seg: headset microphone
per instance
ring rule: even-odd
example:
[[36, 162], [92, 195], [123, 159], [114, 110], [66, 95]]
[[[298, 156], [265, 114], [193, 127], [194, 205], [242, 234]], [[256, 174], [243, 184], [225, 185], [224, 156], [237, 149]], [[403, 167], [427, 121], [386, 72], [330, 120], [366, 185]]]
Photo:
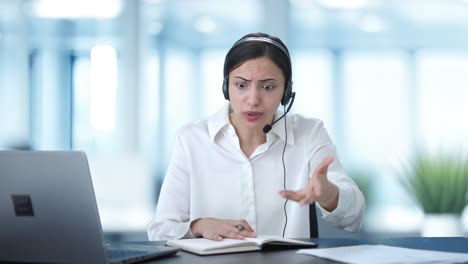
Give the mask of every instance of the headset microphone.
[[265, 134], [269, 132], [272, 128], [272, 126], [285, 116], [290, 110], [294, 102], [295, 97], [295, 93], [294, 91], [291, 95], [291, 101], [287, 109], [283, 115], [274, 121], [271, 125], [269, 124], [265, 125], [263, 129], [263, 131]]

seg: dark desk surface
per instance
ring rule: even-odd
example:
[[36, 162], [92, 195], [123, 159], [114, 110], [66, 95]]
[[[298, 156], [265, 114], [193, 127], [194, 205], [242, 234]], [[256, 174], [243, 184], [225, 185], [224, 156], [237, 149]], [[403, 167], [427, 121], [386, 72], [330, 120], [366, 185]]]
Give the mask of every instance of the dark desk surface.
[[[251, 263], [285, 263], [289, 264], [298, 263], [337, 263], [332, 261], [317, 258], [309, 255], [297, 254], [297, 248], [292, 250], [270, 251], [263, 251], [239, 253], [205, 256], [200, 256], [182, 251], [178, 252], [176, 255], [148, 262], [146, 263], [191, 263], [195, 264], [202, 263], [240, 263], [244, 264]], [[464, 253], [468, 253], [468, 238], [464, 237], [436, 237], [432, 238], [424, 237], [404, 237], [402, 238], [374, 238], [363, 240], [339, 238], [330, 238], [300, 239], [302, 240], [315, 242], [319, 244], [319, 248], [324, 248], [368, 244], [379, 244], [391, 246], [396, 246], [417, 249], [437, 250], [442, 251]], [[146, 244], [163, 244], [163, 242], [135, 242]]]

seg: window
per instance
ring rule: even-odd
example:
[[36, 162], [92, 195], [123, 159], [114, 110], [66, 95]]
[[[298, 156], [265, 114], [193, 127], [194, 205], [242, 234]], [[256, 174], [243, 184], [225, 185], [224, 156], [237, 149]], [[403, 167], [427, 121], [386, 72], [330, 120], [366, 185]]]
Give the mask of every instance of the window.
[[203, 53], [201, 57], [202, 78], [200, 91], [203, 97], [203, 104], [199, 106], [202, 108], [201, 113], [202, 116], [208, 116], [212, 115], [220, 109], [224, 105], [227, 103], [222, 92], [224, 61], [227, 52], [227, 48], [226, 50], [209, 50]]
[[346, 139], [347, 144], [346, 159], [357, 165], [364, 165], [363, 162], [371, 164], [377, 168], [386, 164], [406, 153], [411, 145], [410, 139], [409, 122], [410, 103], [409, 98], [409, 81], [407, 65], [403, 53], [386, 53], [380, 52], [375, 54], [350, 52], [344, 55], [343, 59], [344, 67], [344, 104]]
[[117, 57], [115, 49], [110, 46], [96, 46], [90, 50], [90, 55], [79, 56], [75, 59], [72, 72], [73, 76], [73, 93], [74, 103], [73, 145], [74, 149], [86, 150], [91, 154], [95, 154], [103, 151], [108, 152], [114, 150], [119, 146], [115, 129], [116, 125], [116, 108], [117, 86]]
[[[343, 159], [349, 174], [354, 177], [366, 177], [372, 186], [367, 195], [374, 198], [371, 202], [378, 205], [366, 209], [366, 227], [371, 230], [384, 231], [410, 231], [418, 224], [416, 215], [407, 213], [409, 211], [415, 213], [414, 208], [406, 209], [406, 205], [412, 205], [408, 197], [397, 182], [399, 163], [405, 159], [412, 146], [410, 127], [410, 116], [411, 106], [409, 89], [415, 89], [409, 86], [409, 69], [405, 54], [401, 52], [380, 52], [376, 53], [362, 52], [348, 52], [343, 54], [343, 73], [344, 131], [346, 146]], [[408, 221], [395, 221], [395, 217], [401, 217], [411, 215]], [[352, 175], [356, 173], [363, 173], [363, 175]]]
[[422, 51], [417, 57], [417, 62], [418, 70], [417, 74], [419, 87], [418, 92], [417, 112], [418, 120], [419, 144], [423, 147], [432, 150], [458, 151], [467, 150], [468, 144], [468, 124], [465, 120], [468, 112], [468, 89], [467, 85], [468, 81], [468, 53], [451, 53]]
[[292, 73], [293, 89], [296, 93], [294, 105], [291, 109], [292, 112], [299, 113], [307, 117], [313, 117], [321, 119], [330, 134], [333, 134], [333, 117], [331, 81], [331, 66], [330, 57], [328, 51], [299, 51], [292, 53], [292, 63], [293, 69]]

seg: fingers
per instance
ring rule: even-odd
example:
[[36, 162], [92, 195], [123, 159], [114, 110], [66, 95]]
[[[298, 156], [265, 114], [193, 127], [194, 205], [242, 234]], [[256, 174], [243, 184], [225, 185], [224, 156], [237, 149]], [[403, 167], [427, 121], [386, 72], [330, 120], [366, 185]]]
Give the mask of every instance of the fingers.
[[285, 190], [281, 190], [279, 193], [283, 198], [291, 200], [298, 202], [305, 198], [305, 195], [301, 193], [303, 192], [297, 191]]
[[225, 238], [236, 239], [242, 239], [245, 237], [256, 237], [255, 233], [248, 223], [244, 220], [226, 220], [210, 218], [205, 218], [203, 222], [203, 227], [204, 231], [202, 235], [205, 238], [217, 241], [221, 241]]
[[316, 175], [320, 175], [322, 176], [327, 174], [328, 168], [330, 164], [334, 161], [334, 157], [330, 156], [325, 157], [322, 161], [317, 167], [314, 173], [314, 177]]
[[[242, 239], [245, 237], [256, 237], [256, 235], [252, 228], [249, 226], [245, 220], [228, 220], [223, 226], [219, 234], [221, 236], [225, 238], [238, 239]], [[243, 228], [238, 228], [241, 226]]]
[[327, 170], [329, 165], [334, 161], [334, 157], [332, 156], [328, 156], [324, 158], [317, 168], [317, 170], [321, 172], [323, 169], [325, 174]]
[[314, 177], [312, 177], [309, 181], [307, 188], [310, 192], [314, 194], [315, 197], [320, 197], [322, 193], [322, 179], [319, 178], [321, 177], [316, 176]]
[[229, 227], [222, 229], [220, 235], [225, 238], [238, 239], [242, 239], [247, 236], [251, 232], [245, 231], [247, 230], [240, 231], [235, 227], [231, 226], [227, 226]]
[[320, 164], [317, 167], [314, 173], [309, 181], [307, 188], [313, 193], [315, 197], [319, 197], [322, 195], [323, 185], [325, 183], [328, 181], [327, 176], [328, 168], [330, 164], [334, 161], [334, 157], [330, 156], [324, 158]]
[[[241, 235], [245, 237], [256, 237], [256, 235], [254, 231], [248, 223], [244, 220], [231, 220], [230, 223], [238, 232]], [[241, 227], [240, 229], [238, 228]]]
[[252, 232], [244, 230], [239, 232], [241, 233], [240, 234], [245, 237], [253, 237], [253, 238], [257, 237], [256, 233], [254, 232]]
[[250, 232], [254, 232], [253, 230], [247, 222], [248, 221], [242, 220], [232, 220], [231, 219], [230, 224], [233, 226], [237, 228], [238, 226], [242, 226], [243, 229]]
[[291, 200], [297, 202], [302, 206], [313, 203], [318, 198], [320, 198], [323, 192], [323, 188], [327, 186], [327, 174], [329, 165], [334, 161], [334, 157], [328, 156], [322, 160], [322, 161], [317, 167], [314, 173], [305, 188], [296, 191], [286, 190], [282, 190], [278, 192], [283, 198]]
[[309, 204], [315, 201], [315, 197], [314, 193], [306, 189], [302, 189], [297, 191], [285, 190], [280, 191], [279, 193], [283, 198], [292, 200], [299, 203], [302, 206]]
[[[223, 239], [223, 237], [217, 234], [213, 234], [211, 238], [208, 239], [211, 239], [217, 241], [222, 241]], [[207, 238], [209, 237], [205, 237]]]
[[299, 205], [302, 206], [312, 203], [315, 200], [313, 194], [308, 194], [310, 195], [305, 195], [305, 197], [303, 199], [299, 201]]

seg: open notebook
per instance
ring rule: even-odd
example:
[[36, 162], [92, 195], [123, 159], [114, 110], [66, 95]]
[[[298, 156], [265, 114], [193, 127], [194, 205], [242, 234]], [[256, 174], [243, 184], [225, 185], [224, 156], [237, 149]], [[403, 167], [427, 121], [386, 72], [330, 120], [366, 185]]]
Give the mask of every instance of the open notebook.
[[226, 238], [221, 241], [216, 241], [203, 238], [190, 239], [172, 240], [167, 241], [166, 245], [180, 248], [183, 250], [200, 255], [206, 255], [237, 252], [252, 251], [257, 251], [267, 246], [270, 247], [277, 247], [282, 249], [287, 248], [308, 248], [318, 246], [314, 243], [291, 239], [284, 238], [277, 236], [260, 236], [256, 238], [244, 238], [243, 240], [231, 239]]

